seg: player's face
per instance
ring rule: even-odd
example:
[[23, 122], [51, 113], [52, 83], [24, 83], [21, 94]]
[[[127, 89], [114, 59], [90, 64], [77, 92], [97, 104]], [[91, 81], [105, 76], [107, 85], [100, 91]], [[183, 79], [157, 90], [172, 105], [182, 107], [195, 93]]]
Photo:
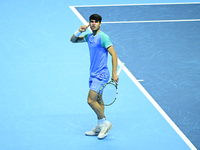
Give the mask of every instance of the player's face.
[[100, 22], [95, 20], [91, 20], [90, 22], [90, 26], [91, 30], [96, 31], [100, 29], [101, 23]]

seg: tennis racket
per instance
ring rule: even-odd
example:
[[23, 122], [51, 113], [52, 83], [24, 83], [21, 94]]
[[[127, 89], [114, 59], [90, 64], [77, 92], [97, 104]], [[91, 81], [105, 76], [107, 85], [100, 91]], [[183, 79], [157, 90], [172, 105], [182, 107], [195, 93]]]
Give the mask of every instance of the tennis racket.
[[[116, 83], [112, 80], [111, 81], [103, 85], [100, 89], [98, 95], [98, 100], [99, 104], [106, 106], [110, 106], [111, 105], [116, 101], [118, 94], [118, 88]], [[119, 69], [117, 73], [118, 77], [120, 73], [125, 64], [123, 62]], [[103, 92], [102, 96], [100, 93], [102, 93]]]

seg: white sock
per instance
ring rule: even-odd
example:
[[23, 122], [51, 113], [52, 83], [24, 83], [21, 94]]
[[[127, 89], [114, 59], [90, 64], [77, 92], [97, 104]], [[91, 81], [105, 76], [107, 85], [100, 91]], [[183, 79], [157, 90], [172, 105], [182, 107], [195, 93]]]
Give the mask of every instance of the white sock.
[[103, 118], [98, 120], [98, 124], [106, 124], [106, 120], [107, 119]]

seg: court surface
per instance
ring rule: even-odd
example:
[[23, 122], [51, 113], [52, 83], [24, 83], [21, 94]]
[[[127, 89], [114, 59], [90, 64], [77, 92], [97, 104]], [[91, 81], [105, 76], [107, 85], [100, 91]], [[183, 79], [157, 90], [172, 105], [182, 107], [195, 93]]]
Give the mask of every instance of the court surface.
[[[0, 50], [1, 85], [0, 114], [1, 123], [0, 134], [0, 149], [5, 150], [59, 150], [72, 149], [77, 150], [81, 149], [92, 150], [108, 149], [125, 150], [131, 149], [136, 150], [180, 150], [199, 149], [200, 130], [199, 93], [200, 34], [200, 3], [178, 3], [174, 4], [158, 3], [133, 4], [129, 1], [125, 4], [117, 5], [113, 2], [98, 3], [94, 6], [93, 2], [78, 1], [73, 3], [62, 1], [36, 1], [29, 1], [1, 2], [1, 7], [0, 27]], [[126, 66], [120, 75], [118, 100], [111, 106], [106, 108], [107, 119], [113, 124], [113, 128], [104, 140], [99, 140], [95, 137], [86, 137], [84, 132], [93, 128], [97, 122], [96, 117], [87, 104], [89, 65], [89, 55], [87, 44], [73, 44], [68, 41], [79, 26], [88, 22], [88, 16], [93, 13], [102, 14], [103, 20], [101, 29], [110, 36], [120, 61], [125, 62]], [[111, 61], [109, 56], [109, 67], [111, 68]], [[102, 5], [111, 3], [114, 5]]]

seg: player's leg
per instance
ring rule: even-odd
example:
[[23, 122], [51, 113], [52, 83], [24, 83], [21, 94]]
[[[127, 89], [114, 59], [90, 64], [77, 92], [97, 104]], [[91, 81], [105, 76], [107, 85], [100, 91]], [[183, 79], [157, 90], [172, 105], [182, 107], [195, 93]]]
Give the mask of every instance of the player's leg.
[[[88, 94], [88, 103], [92, 109], [93, 109], [97, 116], [98, 120], [98, 124], [93, 130], [85, 132], [85, 135], [92, 136], [98, 135], [99, 134], [101, 130], [99, 124], [99, 120], [103, 118], [104, 118], [104, 106], [99, 104], [97, 101], [98, 97], [98, 94], [95, 92], [91, 90], [90, 90]], [[101, 98], [103, 97], [101, 96], [100, 96]]]
[[[103, 98], [102, 94], [103, 96], [103, 92], [99, 95], [98, 104], [100, 100], [100, 102], [100, 105], [102, 109], [104, 113], [105, 108], [105, 107], [106, 106], [102, 105], [101, 104], [104, 104]], [[98, 119], [102, 119], [100, 118], [98, 117]], [[105, 116], [104, 115], [104, 117], [105, 117]]]
[[[102, 139], [107, 136], [108, 132], [112, 127], [112, 124], [108, 121], [105, 119], [104, 110], [104, 105], [99, 104], [98, 100], [97, 102], [98, 97], [98, 93], [94, 92], [95, 91], [90, 90], [88, 96], [88, 103], [90, 106], [94, 111], [97, 115], [98, 119], [98, 125], [91, 131], [86, 132], [85, 134], [88, 135], [98, 135], [98, 138], [101, 139]], [[102, 101], [103, 103], [102, 95], [102, 93], [99, 98], [101, 102]]]
[[[99, 134], [98, 133], [98, 138], [101, 139], [102, 139], [107, 136], [107, 135], [109, 131], [113, 126], [109, 121], [105, 120], [105, 122], [103, 121], [104, 122], [100, 121], [100, 120], [104, 120], [103, 119], [99, 119], [99, 124], [99, 126], [101, 130]], [[99, 101], [102, 102], [99, 104], [104, 104], [103, 99], [103, 91], [99, 97]], [[103, 110], [104, 110], [104, 105], [101, 105]]]
[[[94, 92], [96, 91], [90, 90], [89, 89], [88, 97], [88, 101], [87, 101], [90, 106], [94, 111], [96, 114], [98, 119], [101, 119], [105, 117], [104, 112], [104, 105], [99, 104], [97, 100], [98, 98], [98, 93]], [[101, 95], [101, 101], [102, 99], [102, 93]]]
[[[112, 124], [105, 119], [104, 110], [104, 105], [100, 104], [98, 101], [98, 92], [101, 87], [109, 81], [106, 81], [110, 78], [108, 78], [101, 80], [100, 80], [96, 78], [90, 78], [89, 83], [90, 91], [89, 89], [88, 98], [88, 103], [92, 109], [93, 109], [97, 116], [98, 120], [98, 125], [91, 131], [86, 132], [85, 134], [88, 135], [98, 135], [98, 138], [101, 139], [105, 137], [108, 133], [108, 131], [112, 128]], [[103, 94], [101, 93], [99, 97], [99, 99], [102, 103], [103, 101], [102, 96]]]

